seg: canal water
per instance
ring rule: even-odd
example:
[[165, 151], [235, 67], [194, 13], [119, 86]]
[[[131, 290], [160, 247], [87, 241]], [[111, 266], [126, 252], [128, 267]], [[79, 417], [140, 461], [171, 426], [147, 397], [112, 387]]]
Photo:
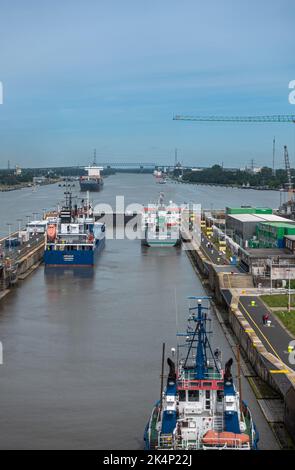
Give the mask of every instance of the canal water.
[[[95, 270], [47, 271], [42, 266], [0, 302], [0, 338], [4, 352], [4, 364], [0, 366], [0, 449], [140, 449], [145, 425], [154, 403], [159, 398], [162, 342], [166, 342], [167, 351], [176, 344], [175, 332], [187, 323], [187, 296], [204, 294], [202, 285], [194, 271], [185, 252], [180, 249], [146, 249], [136, 240], [108, 240]], [[128, 204], [154, 202], [162, 189], [167, 198], [179, 203], [192, 201], [210, 207], [222, 208], [226, 205], [254, 204], [278, 206], [278, 192], [269, 192], [193, 186], [168, 183], [164, 186], [156, 185], [151, 175], [115, 175], [106, 179], [103, 191], [95, 195], [95, 202], [115, 203], [115, 195], [124, 195]], [[1, 194], [0, 217], [2, 234], [7, 230], [6, 224], [53, 207], [61, 199], [64, 188], [53, 185], [39, 188], [35, 193], [28, 189]], [[247, 381], [243, 379], [243, 397], [250, 405], [261, 435], [260, 448], [275, 449], [277, 445], [273, 435], [263, 416]], [[214, 318], [214, 345], [222, 348], [224, 361], [233, 355], [217, 322]]]

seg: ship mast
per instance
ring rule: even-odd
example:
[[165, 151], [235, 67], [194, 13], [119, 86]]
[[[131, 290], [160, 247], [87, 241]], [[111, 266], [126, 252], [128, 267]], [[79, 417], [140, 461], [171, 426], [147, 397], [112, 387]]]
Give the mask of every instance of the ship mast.
[[217, 371], [220, 372], [220, 370], [208, 339], [207, 322], [211, 321], [207, 316], [207, 312], [209, 308], [202, 305], [202, 300], [209, 300], [211, 297], [202, 297], [200, 298], [193, 296], [188, 298], [190, 299], [197, 300], [197, 306], [188, 308], [191, 313], [190, 321], [194, 321], [196, 324], [194, 332], [190, 327], [187, 332], [189, 344], [188, 350], [184, 364], [184, 368], [188, 367], [188, 361], [194, 348], [196, 349], [195, 362], [194, 366], [195, 370], [195, 378], [201, 380], [205, 378], [208, 367], [208, 360], [207, 349], [209, 349], [212, 358]]
[[96, 149], [94, 149], [93, 162], [93, 166], [97, 166], [96, 155]]

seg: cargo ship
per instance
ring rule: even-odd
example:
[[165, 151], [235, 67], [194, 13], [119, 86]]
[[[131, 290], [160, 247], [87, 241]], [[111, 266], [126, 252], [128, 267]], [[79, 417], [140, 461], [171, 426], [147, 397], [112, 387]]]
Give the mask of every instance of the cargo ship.
[[46, 267], [85, 266], [94, 266], [97, 258], [98, 253], [102, 250], [105, 244], [105, 224], [97, 222], [95, 220], [92, 207], [87, 196], [87, 201], [83, 200], [81, 206], [72, 205], [72, 197], [70, 192], [66, 192], [66, 203], [57, 213], [48, 215], [46, 219], [47, 225], [45, 236], [45, 241], [44, 262]]
[[[162, 367], [162, 379], [160, 400], [154, 406], [144, 434], [145, 449], [154, 450], [256, 450], [259, 437], [248, 406], [241, 398], [241, 394], [235, 386], [231, 370], [233, 360], [229, 358], [223, 370], [221, 365], [222, 361], [220, 349], [213, 350], [209, 340], [210, 331], [210, 297], [190, 297], [189, 315], [187, 330], [177, 336], [184, 337], [184, 344], [177, 345], [177, 365], [172, 359], [168, 357], [169, 372], [165, 389], [163, 385], [164, 370]], [[164, 347], [163, 349], [162, 365], [164, 363]], [[174, 348], [171, 354], [175, 354]]]
[[95, 191], [99, 191], [102, 189], [103, 185], [103, 179], [101, 173], [101, 171], [104, 169], [96, 164], [96, 151], [94, 151], [94, 157], [92, 165], [85, 167], [85, 171], [87, 172], [87, 175], [83, 176], [80, 177], [80, 189], [82, 192], [91, 191], [91, 192]]
[[160, 197], [157, 204], [150, 204], [143, 209], [142, 216], [142, 244], [151, 247], [171, 247], [178, 246], [181, 241], [180, 227], [181, 219], [181, 209], [170, 201], [168, 206], [163, 204], [164, 197], [163, 193], [160, 193]]
[[161, 184], [165, 184], [166, 182], [166, 174], [161, 170], [155, 170], [154, 173], [154, 175], [156, 183]]

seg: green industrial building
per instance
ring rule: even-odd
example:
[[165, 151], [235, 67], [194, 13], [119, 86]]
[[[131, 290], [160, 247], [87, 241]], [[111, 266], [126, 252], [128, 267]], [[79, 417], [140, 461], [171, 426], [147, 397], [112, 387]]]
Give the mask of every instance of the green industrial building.
[[256, 235], [258, 243], [260, 248], [284, 248], [284, 237], [290, 235], [295, 235], [295, 227], [294, 223], [278, 222], [262, 222], [257, 225], [256, 230]]
[[239, 214], [272, 214], [273, 210], [271, 208], [255, 207], [247, 206], [244, 206], [235, 208], [230, 207], [226, 207], [226, 214], [230, 215], [230, 214], [234, 215]]

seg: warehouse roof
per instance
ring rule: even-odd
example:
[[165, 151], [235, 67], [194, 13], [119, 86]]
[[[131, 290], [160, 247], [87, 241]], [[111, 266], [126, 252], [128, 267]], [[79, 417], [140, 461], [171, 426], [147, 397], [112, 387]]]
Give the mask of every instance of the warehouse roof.
[[294, 259], [294, 255], [290, 253], [291, 252], [286, 249], [282, 248], [262, 248], [250, 249], [248, 248], [244, 250], [250, 258], [254, 259], [255, 258], [267, 258], [265, 259], [273, 258], [277, 257], [282, 258]]
[[283, 221], [272, 222], [264, 221], [260, 221], [262, 225], [263, 225], [280, 228], [291, 228], [295, 229], [295, 225], [289, 221], [287, 222], [286, 223], [284, 218]]
[[261, 217], [260, 217], [256, 214], [228, 214], [227, 217], [230, 218], [237, 220], [241, 222], [251, 222], [258, 223], [262, 221]]
[[295, 222], [291, 220], [277, 215], [271, 214], [254, 214], [257, 215], [260, 219], [261, 217], [264, 221], [275, 222], [285, 222], [290, 224], [294, 224]]
[[295, 221], [286, 218], [271, 214], [228, 214], [227, 217], [237, 220], [241, 222], [268, 223], [286, 223], [290, 225], [294, 225]]

